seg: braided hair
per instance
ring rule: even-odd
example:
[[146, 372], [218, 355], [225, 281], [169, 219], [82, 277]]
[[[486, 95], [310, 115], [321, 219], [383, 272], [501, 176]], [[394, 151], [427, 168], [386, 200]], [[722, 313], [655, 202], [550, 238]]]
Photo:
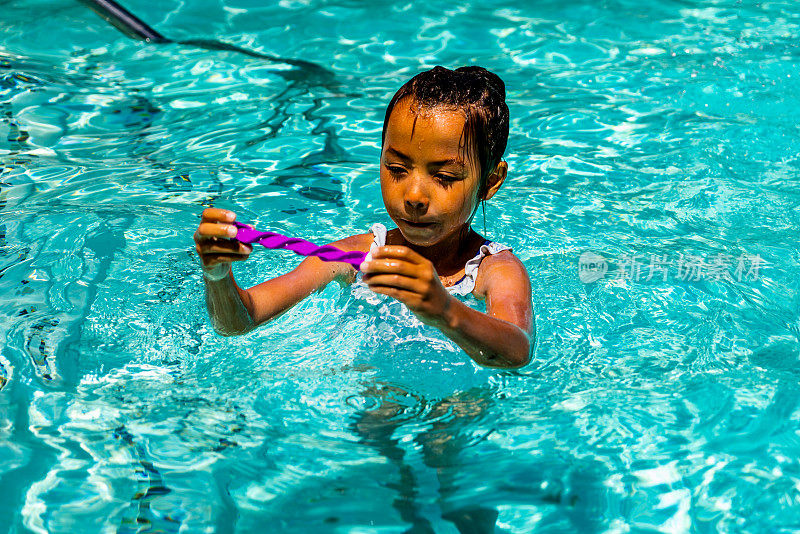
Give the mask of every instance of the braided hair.
[[501, 160], [506, 148], [509, 131], [509, 111], [505, 101], [505, 84], [497, 75], [479, 66], [467, 66], [451, 70], [437, 65], [432, 69], [418, 74], [405, 83], [394, 95], [386, 110], [382, 135], [382, 144], [385, 139], [389, 118], [396, 104], [404, 98], [409, 96], [413, 98], [413, 104], [418, 108], [450, 107], [462, 110], [467, 115], [463, 135], [466, 145], [477, 157], [481, 175], [480, 196], [484, 196], [488, 177]]

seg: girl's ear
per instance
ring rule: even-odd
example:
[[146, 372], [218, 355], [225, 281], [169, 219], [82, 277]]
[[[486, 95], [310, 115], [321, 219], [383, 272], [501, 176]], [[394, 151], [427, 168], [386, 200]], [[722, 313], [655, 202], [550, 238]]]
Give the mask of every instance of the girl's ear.
[[488, 200], [494, 196], [501, 186], [506, 178], [508, 166], [505, 161], [500, 161], [495, 169], [487, 178], [485, 189], [485, 193], [481, 199], [484, 200]]

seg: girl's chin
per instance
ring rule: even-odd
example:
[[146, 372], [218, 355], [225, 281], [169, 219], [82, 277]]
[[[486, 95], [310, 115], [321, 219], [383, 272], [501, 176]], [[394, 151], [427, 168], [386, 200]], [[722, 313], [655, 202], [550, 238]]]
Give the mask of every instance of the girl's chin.
[[403, 218], [393, 219], [406, 242], [413, 245], [423, 247], [429, 247], [441, 242], [452, 235], [453, 229], [449, 227], [444, 227], [440, 222], [434, 222], [426, 224], [415, 223]]
[[441, 237], [434, 225], [427, 227], [414, 227], [401, 223], [398, 228], [406, 241], [411, 244], [419, 246], [430, 246], [440, 241]]

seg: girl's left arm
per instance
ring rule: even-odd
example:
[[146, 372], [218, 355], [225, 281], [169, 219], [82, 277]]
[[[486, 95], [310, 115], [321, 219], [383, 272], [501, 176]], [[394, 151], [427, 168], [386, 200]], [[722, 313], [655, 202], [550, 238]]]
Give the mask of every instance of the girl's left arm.
[[375, 251], [370, 262], [363, 263], [364, 280], [374, 292], [391, 296], [401, 301], [423, 322], [438, 328], [479, 364], [487, 367], [516, 368], [526, 365], [530, 360], [535, 337], [531, 301], [531, 289], [527, 272], [519, 260], [509, 252], [486, 257], [482, 262], [478, 279], [478, 292], [485, 295], [487, 303], [487, 314], [482, 313], [467, 306], [448, 293], [443, 286], [431, 262], [407, 247], [399, 246], [384, 246]]

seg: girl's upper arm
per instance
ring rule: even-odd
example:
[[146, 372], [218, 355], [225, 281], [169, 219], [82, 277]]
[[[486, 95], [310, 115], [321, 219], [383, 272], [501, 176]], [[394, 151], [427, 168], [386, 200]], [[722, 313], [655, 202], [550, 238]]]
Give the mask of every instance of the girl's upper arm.
[[485, 257], [481, 263], [476, 281], [476, 295], [486, 299], [488, 315], [514, 324], [522, 329], [531, 337], [534, 333], [533, 329], [534, 323], [532, 305], [531, 285], [528, 273], [521, 261], [509, 251], [502, 251], [496, 254]]
[[[319, 290], [335, 279], [350, 282], [354, 279], [355, 270], [351, 265], [341, 262], [325, 262], [316, 257], [307, 257], [292, 271], [252, 287], [246, 290], [248, 300], [245, 304], [255, 324], [259, 325], [278, 316], [315, 291]], [[365, 241], [367, 250], [372, 239], [372, 234], [362, 234], [349, 237], [329, 244], [346, 251], [363, 250]]]

